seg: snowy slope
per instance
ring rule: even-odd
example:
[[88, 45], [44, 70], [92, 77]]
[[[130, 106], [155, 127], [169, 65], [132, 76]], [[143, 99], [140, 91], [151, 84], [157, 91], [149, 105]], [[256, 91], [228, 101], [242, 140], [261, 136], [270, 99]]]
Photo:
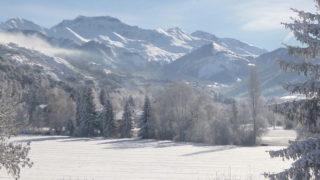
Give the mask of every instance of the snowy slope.
[[202, 31], [197, 31], [191, 34], [191, 35], [198, 38], [210, 40], [223, 46], [236, 53], [240, 55], [247, 56], [257, 56], [266, 53], [267, 51], [263, 49], [248, 44], [235, 39], [229, 38], [219, 38], [212, 34]]
[[25, 30], [37, 31], [41, 33], [46, 34], [46, 30], [45, 28], [40, 26], [36, 24], [31, 21], [21, 18], [12, 18], [3, 23], [0, 23], [0, 29], [5, 30], [10, 30], [14, 29]]
[[[297, 74], [296, 73], [286, 72], [280, 69], [279, 60], [298, 62], [304, 61], [304, 59], [297, 57], [289, 56], [287, 50], [284, 48], [280, 48], [273, 51], [262, 55], [251, 61], [256, 64], [258, 69], [259, 77], [261, 82], [261, 86], [262, 92], [265, 97], [280, 97], [288, 94], [288, 92], [283, 89], [282, 85], [289, 82], [300, 81], [304, 79], [304, 77]], [[247, 92], [247, 86], [246, 82], [248, 77], [246, 77], [243, 82], [238, 83], [231, 89], [224, 92], [228, 95], [233, 96], [245, 96]]]
[[[59, 47], [83, 50], [90, 53], [94, 57], [87, 58], [92, 60], [96, 63], [101, 63], [113, 68], [123, 70], [128, 70], [132, 73], [138, 72], [142, 72], [147, 69], [154, 68], [150, 71], [158, 71], [160, 66], [174, 61], [209, 43], [214, 43], [240, 56], [248, 56], [253, 57], [261, 54], [266, 51], [249, 45], [234, 39], [227, 39], [215, 37], [214, 35], [200, 31], [194, 33], [190, 35], [177, 27], [166, 30], [160, 28], [155, 30], [145, 29], [135, 26], [128, 25], [113, 17], [107, 16], [91, 17], [80, 16], [71, 20], [65, 20], [49, 29], [39, 26], [30, 21], [18, 18], [9, 20], [1, 25], [0, 29], [8, 31], [20, 31], [27, 34], [40, 32], [40, 36], [54, 46]], [[154, 69], [157, 65], [153, 62], [157, 62], [158, 68]]]
[[[139, 180], [161, 179], [168, 180], [192, 180], [196, 179], [203, 180], [222, 179], [226, 178], [231, 179], [264, 179], [261, 173], [268, 172], [278, 172], [289, 166], [289, 162], [284, 162], [280, 159], [271, 159], [266, 151], [284, 148], [279, 146], [261, 147], [212, 146], [203, 144], [187, 143], [179, 143], [168, 141], [140, 140], [134, 139], [105, 139], [73, 138], [57, 136], [29, 136], [16, 138], [17, 141], [31, 141], [31, 159], [36, 164], [30, 169], [22, 169], [21, 180], [37, 180], [68, 179], [72, 180], [85, 179], [103, 180], [107, 179], [120, 180], [124, 179]], [[5, 179], [6, 175], [2, 172], [0, 177]]]
[[8, 44], [0, 43], [0, 57], [5, 59], [10, 60], [18, 66], [27, 65], [37, 67], [40, 71], [34, 73], [41, 73], [45, 76], [49, 76], [51, 80], [56, 82], [60, 84], [62, 83], [70, 87], [74, 87], [85, 83], [89, 80], [92, 81], [96, 85], [102, 82], [106, 83], [102, 85], [109, 87], [111, 89], [122, 87], [118, 84], [121, 82], [131, 81], [132, 80], [126, 77], [126, 81], [123, 81], [119, 75], [111, 70], [104, 66], [100, 66], [95, 63], [82, 60], [81, 57], [85, 55], [83, 54], [69, 56], [66, 60], [63, 55], [59, 55], [55, 56], [48, 55], [36, 50], [32, 50], [12, 43]]
[[165, 70], [166, 74], [172, 77], [176, 77], [178, 79], [184, 79], [197, 80], [227, 84], [231, 84], [238, 81], [243, 78], [248, 68], [247, 66], [250, 61], [250, 59], [245, 56], [241, 56], [235, 53], [227, 48], [216, 43], [210, 43], [178, 59], [174, 62], [165, 67], [164, 72]]
[[[65, 20], [53, 27], [49, 31], [49, 35], [58, 38], [71, 39], [79, 44], [85, 43], [91, 40], [97, 41], [105, 44], [113, 48], [115, 52], [121, 49], [125, 49], [133, 53], [137, 53], [148, 61], [156, 61], [171, 62], [195, 49], [200, 47], [214, 40], [197, 34], [191, 35], [176, 27], [166, 30], [162, 29], [150, 30], [128, 25], [115, 18], [107, 16], [95, 17], [90, 17], [80, 16], [72, 20]], [[254, 56], [262, 54], [264, 50], [254, 47], [233, 39], [220, 39], [218, 37], [216, 43], [223, 43], [231, 49], [246, 55]]]
[[[266, 52], [265, 50], [258, 48], [235, 39], [227, 38], [220, 38], [212, 34], [203, 31], [199, 31], [189, 34], [177, 27], [165, 30], [160, 28], [155, 30], [149, 29], [145, 29], [135, 26], [128, 25], [116, 18], [108, 16], [91, 17], [80, 16], [71, 20], [65, 20], [49, 29], [44, 28], [30, 21], [18, 18], [8, 20], [0, 25], [0, 30], [13, 33], [20, 33], [27, 36], [35, 37], [57, 49], [61, 48], [70, 51], [76, 51], [81, 53], [76, 57], [67, 54], [59, 57], [68, 61], [73, 61], [78, 60], [94, 64], [113, 72], [122, 73], [154, 79], [167, 79], [171, 80], [184, 79], [195, 81], [207, 82], [211, 84], [219, 83], [231, 85], [244, 79], [247, 72], [247, 64], [256, 57]], [[56, 69], [55, 65], [47, 63], [47, 68]], [[38, 45], [34, 41], [32, 44]]]
[[93, 40], [100, 42], [112, 47], [117, 51], [124, 48], [131, 51], [133, 53], [137, 53], [149, 61], [171, 61], [178, 57], [180, 53], [187, 53], [193, 48], [180, 39], [185, 37], [177, 32], [175, 32], [182, 36], [175, 38], [172, 34], [173, 32], [168, 32], [161, 30], [148, 30], [142, 29], [136, 26], [131, 26], [126, 24], [115, 18], [106, 16], [102, 17], [90, 17], [80, 16], [73, 20], [65, 20], [50, 29], [49, 34], [54, 37], [69, 39], [71, 39], [80, 44]]
[[42, 68], [46, 74], [51, 76], [51, 78], [57, 81], [61, 81], [65, 80], [69, 77], [77, 77], [81, 78], [81, 73], [67, 61], [61, 58], [48, 56], [43, 54], [38, 51], [32, 50], [25, 48], [19, 46], [15, 44], [4, 44], [0, 43], [0, 56], [7, 59], [11, 60], [19, 65], [27, 64], [33, 66], [37, 66]]

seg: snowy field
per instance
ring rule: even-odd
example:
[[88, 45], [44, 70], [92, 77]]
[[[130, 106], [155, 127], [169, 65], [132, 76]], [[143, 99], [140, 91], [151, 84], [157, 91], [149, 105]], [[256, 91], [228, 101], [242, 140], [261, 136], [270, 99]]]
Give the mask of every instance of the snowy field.
[[[22, 180], [96, 180], [150, 180], [154, 179], [179, 180], [198, 180], [233, 179], [237, 180], [264, 179], [261, 174], [266, 171], [271, 172], [277, 172], [289, 166], [289, 162], [284, 162], [279, 159], [271, 159], [266, 151], [283, 148], [283, 146], [240, 147], [230, 146], [212, 146], [200, 144], [188, 143], [179, 143], [168, 141], [140, 140], [134, 139], [108, 139], [96, 138], [92, 139], [86, 138], [72, 138], [60, 136], [21, 136], [14, 139], [17, 141], [31, 141], [32, 148], [31, 153], [31, 158], [35, 164], [31, 169], [23, 169], [21, 176]], [[294, 139], [295, 133], [291, 131], [279, 130], [272, 130], [263, 138], [266, 144], [281, 142], [280, 144], [289, 139]], [[9, 179], [2, 171], [0, 179]]]

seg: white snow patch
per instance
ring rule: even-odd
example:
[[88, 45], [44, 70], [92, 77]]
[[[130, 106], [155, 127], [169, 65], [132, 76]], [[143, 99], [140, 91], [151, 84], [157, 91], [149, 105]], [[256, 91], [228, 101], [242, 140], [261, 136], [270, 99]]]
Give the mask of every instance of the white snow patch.
[[213, 43], [213, 48], [218, 51], [227, 52], [232, 52], [230, 50], [225, 47], [220, 45], [216, 43]]
[[110, 45], [112, 45], [118, 47], [125, 47], [124, 44], [118, 41], [114, 41], [112, 40], [107, 36], [103, 35], [99, 35], [98, 38], [99, 40], [97, 41], [101, 40], [108, 43]]
[[86, 43], [87, 42], [91, 41], [90, 40], [83, 37], [78, 34], [70, 28], [68, 27], [66, 27], [67, 30], [77, 38], [81, 41]]
[[287, 101], [294, 100], [299, 100], [304, 99], [306, 98], [302, 95], [287, 95], [289, 96], [284, 96], [279, 99]]
[[173, 60], [177, 59], [182, 56], [183, 56], [183, 54], [175, 53], [171, 53], [157, 47], [152, 45], [147, 44], [143, 44], [142, 47], [144, 47], [146, 55], [148, 55], [144, 58], [150, 59], [150, 56], [152, 60], [159, 61], [165, 61], [169, 62]]
[[75, 70], [75, 69], [69, 62], [64, 59], [58, 57], [54, 57], [54, 60], [58, 63], [62, 64], [66, 66], [70, 69]]
[[47, 107], [47, 104], [43, 104], [39, 105], [40, 108], [43, 109]]
[[17, 61], [21, 63], [28, 61], [28, 58], [24, 57], [26, 56], [18, 55], [12, 55], [11, 57], [12, 59]]
[[215, 82], [215, 83], [207, 85], [208, 87], [213, 89], [224, 88], [228, 87], [228, 85]]
[[104, 69], [104, 72], [107, 74], [111, 74], [112, 72], [110, 70]]

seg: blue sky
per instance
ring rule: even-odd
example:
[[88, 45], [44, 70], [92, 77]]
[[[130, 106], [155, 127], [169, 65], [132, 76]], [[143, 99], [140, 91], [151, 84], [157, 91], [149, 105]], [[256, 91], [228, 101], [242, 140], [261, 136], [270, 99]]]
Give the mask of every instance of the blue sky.
[[256, 46], [272, 50], [282, 46], [282, 42], [291, 41], [292, 35], [287, 31], [283, 27], [280, 23], [289, 21], [289, 17], [293, 15], [289, 8], [294, 8], [306, 10], [314, 10], [314, 0], [270, 0], [266, 1], [260, 0], [49, 0], [11, 0], [9, 1], [0, 1], [0, 21], [5, 21], [10, 18], [15, 17], [19, 17], [31, 20], [46, 27], [50, 27], [58, 23], [64, 19], [72, 19], [79, 15], [92, 16], [96, 16], [107, 15], [116, 17], [128, 24], [150, 29], [161, 28], [179, 27], [189, 33], [199, 30], [207, 31], [221, 37], [230, 37], [235, 38]]

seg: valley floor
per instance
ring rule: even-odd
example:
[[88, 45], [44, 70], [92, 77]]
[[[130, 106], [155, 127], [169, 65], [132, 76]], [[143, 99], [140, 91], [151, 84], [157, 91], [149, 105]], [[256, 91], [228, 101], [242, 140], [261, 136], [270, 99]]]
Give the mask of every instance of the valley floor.
[[[280, 159], [271, 159], [266, 151], [280, 149], [288, 139], [294, 139], [294, 131], [276, 130], [271, 130], [263, 139], [264, 143], [270, 145], [274, 142], [276, 146], [246, 147], [226, 146], [214, 146], [191, 143], [180, 143], [168, 141], [143, 140], [131, 139], [73, 138], [61, 136], [24, 136], [16, 137], [15, 141], [31, 141], [31, 159], [36, 164], [30, 169], [22, 169], [21, 180], [55, 180], [57, 179], [66, 180], [150, 180], [155, 179], [180, 180], [204, 180], [227, 179], [264, 179], [261, 173], [268, 172], [277, 172], [289, 166], [290, 162], [284, 162]], [[9, 179], [1, 169], [0, 179]]]

